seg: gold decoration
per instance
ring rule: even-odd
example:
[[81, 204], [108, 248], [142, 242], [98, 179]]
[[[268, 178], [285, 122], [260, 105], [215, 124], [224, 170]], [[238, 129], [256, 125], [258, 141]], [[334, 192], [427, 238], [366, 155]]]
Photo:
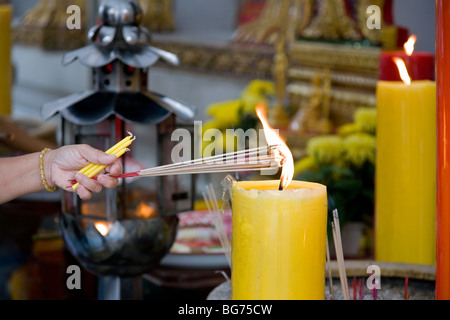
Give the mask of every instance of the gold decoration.
[[152, 31], [156, 31], [160, 32], [167, 31], [171, 31], [175, 30], [175, 21], [173, 11], [173, 0], [139, 0], [139, 3], [144, 13], [142, 22], [142, 26]]
[[367, 14], [367, 9], [371, 4], [379, 7], [382, 15], [387, 0], [355, 0], [355, 18], [347, 14], [345, 0], [267, 0], [265, 5], [259, 17], [255, 20], [238, 27], [232, 37], [232, 41], [236, 43], [275, 45], [284, 37], [288, 42], [294, 42], [299, 38], [340, 41], [338, 40], [357, 41], [366, 40], [374, 44], [390, 44], [397, 41], [397, 34], [390, 31], [386, 34], [386, 29], [393, 27], [396, 31], [398, 27], [386, 25], [381, 16], [382, 29], [368, 29], [367, 20], [371, 14]]
[[312, 0], [267, 0], [259, 18], [254, 21], [244, 24], [236, 30], [232, 37], [232, 42], [275, 45], [283, 38], [287, 37], [291, 42], [295, 36], [294, 32], [308, 24], [313, 12]]
[[[341, 88], [331, 88], [330, 93], [330, 119], [335, 126], [338, 126], [352, 121], [354, 112], [358, 107], [375, 107], [376, 98], [375, 97], [375, 90], [371, 91], [356, 91], [352, 88], [345, 89]], [[293, 83], [288, 86], [288, 93], [291, 104], [302, 106], [308, 103], [311, 99], [312, 94], [311, 85], [300, 83]]]
[[314, 16], [315, 0], [294, 0], [292, 7], [290, 8], [290, 12], [287, 30], [287, 37], [288, 41], [295, 41], [300, 34], [306, 29], [311, 22]]
[[340, 39], [356, 41], [363, 39], [358, 31], [354, 20], [346, 14], [345, 4], [343, 0], [322, 0], [318, 14], [311, 23], [301, 34], [304, 38], [335, 40], [342, 40]]
[[[177, 55], [180, 61], [180, 66], [177, 68], [223, 75], [242, 76], [250, 78], [272, 79], [274, 51], [272, 48], [267, 48], [244, 46], [231, 46], [227, 45], [219, 46], [211, 46], [183, 43], [167, 42], [164, 41], [160, 42], [154, 42], [153, 45], [164, 50], [171, 52]], [[161, 67], [166, 67], [166, 64], [160, 64]]]
[[[357, 3], [357, 20], [358, 26], [365, 39], [369, 40], [372, 43], [376, 44], [381, 43], [382, 39], [382, 30], [385, 26], [383, 22], [384, 22], [383, 15], [383, 11], [385, 0], [359, 0]], [[381, 11], [380, 13], [381, 15], [382, 29], [369, 29], [367, 26], [367, 20], [371, 14], [367, 14], [367, 8], [372, 5], [375, 5], [379, 7]]]
[[330, 101], [329, 112], [329, 119], [337, 126], [352, 121], [353, 114], [356, 108], [363, 106], [375, 107], [375, 93], [378, 76], [378, 62], [381, 49], [377, 47], [372, 47], [305, 41], [297, 41], [288, 46], [288, 53], [290, 64], [287, 75], [288, 83], [286, 91], [291, 106], [302, 106], [309, 103], [313, 94], [311, 87], [312, 80], [316, 76], [317, 68], [329, 69], [331, 88], [329, 92]]
[[[86, 0], [41, 0], [36, 6], [26, 12], [22, 18], [19, 25], [14, 30], [14, 38], [15, 42], [27, 45], [38, 46], [47, 50], [72, 50], [86, 45], [87, 41], [87, 23], [86, 18], [87, 14], [82, 14], [87, 12], [87, 4]], [[81, 8], [81, 29], [67, 29], [67, 20], [69, 16], [67, 9], [70, 5], [75, 5]]]
[[306, 41], [298, 41], [290, 44], [288, 53], [291, 65], [297, 65], [315, 67], [328, 68], [331, 70], [341, 70], [351, 72], [355, 72], [358, 74], [366, 74], [376, 78], [378, 74], [379, 55], [382, 49], [375, 47], [369, 47], [353, 45], [354, 46]]
[[277, 45], [277, 51], [274, 58], [273, 71], [273, 75], [275, 82], [276, 97], [276, 101], [275, 105], [268, 109], [268, 120], [272, 126], [277, 127], [285, 127], [289, 124], [289, 119], [283, 107], [285, 98], [286, 83], [287, 83], [286, 75], [289, 61], [285, 53], [285, 42], [282, 38]]
[[305, 133], [326, 134], [331, 132], [332, 128], [332, 124], [329, 118], [330, 110], [330, 94], [331, 84], [329, 74], [329, 70], [326, 69], [321, 75], [318, 71], [313, 80], [313, 87], [311, 96], [307, 103], [301, 106], [288, 127], [293, 131], [299, 133]]

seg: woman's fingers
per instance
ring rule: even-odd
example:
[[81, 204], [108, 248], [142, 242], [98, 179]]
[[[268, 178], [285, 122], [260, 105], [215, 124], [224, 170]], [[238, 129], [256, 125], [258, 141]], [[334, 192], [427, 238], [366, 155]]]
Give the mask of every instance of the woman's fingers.
[[92, 195], [92, 193], [86, 189], [83, 185], [80, 184], [77, 189], [76, 192], [81, 199], [83, 200], [87, 200], [91, 199]]
[[118, 179], [114, 178], [109, 175], [102, 174], [98, 176], [97, 181], [102, 185], [107, 188], [115, 188], [119, 182]]
[[109, 175], [113, 176], [117, 176], [121, 174], [122, 172], [122, 168], [121, 161], [115, 161], [115, 162], [106, 168], [106, 173], [107, 171]]
[[83, 174], [78, 173], [75, 175], [75, 179], [80, 183], [80, 186], [82, 186], [86, 189], [91, 192], [98, 193], [102, 190], [102, 186], [99, 182], [89, 178]]
[[88, 145], [81, 145], [80, 147], [80, 151], [83, 157], [86, 158], [89, 162], [107, 165], [111, 164], [117, 160], [117, 158], [115, 155], [107, 154], [104, 152], [96, 149]]

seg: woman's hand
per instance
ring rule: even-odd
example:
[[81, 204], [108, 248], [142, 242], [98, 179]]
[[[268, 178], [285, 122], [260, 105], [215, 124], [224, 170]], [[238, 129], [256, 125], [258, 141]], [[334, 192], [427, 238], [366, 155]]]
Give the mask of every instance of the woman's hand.
[[[74, 145], [64, 146], [46, 153], [44, 161], [44, 171], [49, 187], [57, 186], [67, 191], [77, 192], [78, 196], [82, 199], [86, 200], [91, 198], [93, 193], [99, 193], [103, 187], [110, 188], [116, 187], [118, 183], [118, 179], [112, 177], [121, 174], [122, 167], [120, 162], [116, 156], [107, 154], [88, 145], [82, 144]], [[77, 172], [91, 162], [108, 166], [97, 176], [97, 180], [91, 179], [84, 175]], [[68, 188], [72, 179], [76, 179], [79, 184], [77, 189]]]

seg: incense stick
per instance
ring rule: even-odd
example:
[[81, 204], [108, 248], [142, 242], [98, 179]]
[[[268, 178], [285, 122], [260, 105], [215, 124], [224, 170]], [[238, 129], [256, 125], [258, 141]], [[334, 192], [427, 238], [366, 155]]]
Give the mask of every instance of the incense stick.
[[231, 270], [231, 247], [229, 239], [225, 229], [221, 215], [221, 211], [220, 209], [212, 186], [208, 185], [206, 189], [206, 193], [203, 191], [203, 197], [210, 213], [211, 214], [213, 223], [218, 233], [219, 238], [227, 259], [228, 264]]
[[114, 177], [116, 178], [139, 177], [166, 176], [171, 175], [191, 174], [212, 173], [269, 170], [280, 167], [283, 162], [283, 158], [278, 151], [280, 145], [272, 145], [227, 153], [204, 158], [197, 159], [159, 166], [134, 172], [125, 173]]
[[350, 300], [349, 290], [348, 285], [344, 261], [342, 245], [340, 229], [339, 222], [338, 213], [337, 209], [333, 209], [333, 222], [331, 222], [332, 229], [333, 233], [333, 237], [336, 251], [336, 256], [338, 264], [341, 284], [341, 286], [345, 301], [346, 300]]
[[409, 295], [408, 292], [408, 282], [409, 278], [407, 275], [405, 278], [404, 293], [404, 300], [408, 300]]
[[[260, 165], [266, 160], [266, 165], [272, 160], [281, 163], [282, 159], [279, 155], [272, 151], [278, 150], [279, 145], [272, 145], [233, 152], [187, 161], [161, 166], [154, 168], [141, 170], [139, 175], [143, 175], [161, 170], [169, 170], [181, 168], [190, 168], [194, 169], [201, 168], [202, 165], [211, 165], [210, 169], [214, 166], [228, 166], [231, 168], [235, 165]], [[265, 155], [259, 156], [262, 152], [270, 153]]]
[[359, 282], [359, 300], [364, 300], [364, 288], [363, 279], [360, 279]]
[[328, 270], [329, 283], [330, 291], [330, 300], [334, 300], [334, 292], [332, 278], [331, 265], [331, 261], [330, 254], [328, 236], [326, 239], [326, 254]]

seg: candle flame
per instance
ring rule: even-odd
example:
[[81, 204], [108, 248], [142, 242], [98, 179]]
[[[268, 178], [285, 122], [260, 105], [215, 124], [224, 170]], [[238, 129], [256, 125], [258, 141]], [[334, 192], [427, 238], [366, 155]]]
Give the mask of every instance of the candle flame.
[[405, 53], [409, 56], [411, 56], [414, 51], [414, 46], [416, 42], [417, 38], [415, 35], [411, 35], [405, 43], [404, 45], [404, 49]]
[[293, 177], [294, 171], [294, 163], [292, 154], [289, 148], [285, 142], [281, 137], [269, 124], [267, 120], [266, 111], [264, 105], [260, 104], [256, 106], [256, 112], [263, 126], [264, 132], [265, 137], [268, 145], [280, 145], [280, 148], [278, 150], [283, 159], [281, 163], [282, 164], [281, 181], [280, 185], [283, 189], [287, 187], [291, 182]]
[[411, 79], [407, 70], [405, 63], [403, 59], [398, 57], [393, 57], [393, 60], [397, 66], [397, 67], [399, 71], [400, 77], [402, 80], [406, 85], [410, 85], [411, 83]]
[[109, 226], [107, 222], [102, 221], [98, 221], [94, 223], [95, 228], [97, 229], [102, 236], [106, 236], [109, 232]]

